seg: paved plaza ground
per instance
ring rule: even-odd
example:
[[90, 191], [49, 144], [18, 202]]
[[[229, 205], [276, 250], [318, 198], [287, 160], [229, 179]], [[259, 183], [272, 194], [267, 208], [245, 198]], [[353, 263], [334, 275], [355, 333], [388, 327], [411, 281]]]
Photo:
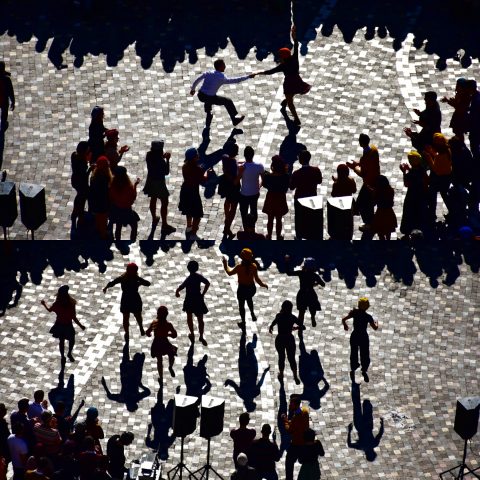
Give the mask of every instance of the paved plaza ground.
[[[135, 433], [135, 442], [127, 451], [131, 461], [160, 443], [162, 453], [169, 452], [165, 470], [179, 461], [179, 444], [167, 432], [175, 391], [197, 395], [202, 392], [225, 399], [225, 427], [222, 435], [213, 439], [213, 464], [225, 477], [232, 471], [232, 443], [228, 433], [237, 423], [237, 417], [247, 407], [251, 412], [252, 424], [258, 431], [264, 422], [274, 425], [290, 394], [298, 391], [310, 405], [311, 422], [327, 451], [321, 463], [325, 479], [373, 479], [438, 478], [438, 473], [456, 464], [460, 457], [463, 442], [453, 430], [456, 398], [479, 393], [479, 253], [470, 246], [440, 244], [409, 246], [402, 242], [378, 243], [358, 242], [353, 245], [303, 244], [304, 255], [314, 255], [327, 286], [318, 292], [322, 307], [315, 329], [307, 318], [303, 350], [297, 342], [302, 385], [296, 386], [287, 365], [284, 389], [280, 388], [274, 338], [267, 329], [285, 298], [294, 301], [299, 281], [285, 274], [284, 254], [290, 254], [295, 265], [302, 261], [299, 245], [290, 241], [259, 252], [260, 276], [270, 287], [258, 290], [255, 300], [258, 322], [252, 323], [247, 313], [246, 335], [242, 341], [235, 295], [236, 283], [222, 271], [221, 257], [238, 255], [240, 246], [235, 242], [203, 248], [173, 242], [133, 245], [125, 257], [102, 245], [67, 242], [11, 243], [2, 260], [5, 270], [3, 288], [19, 301], [0, 318], [0, 397], [11, 411], [21, 396], [31, 396], [36, 388], [45, 388], [51, 400], [62, 398], [75, 407], [84, 398], [87, 406], [97, 406], [107, 436], [128, 429]], [[141, 275], [152, 282], [152, 287], [142, 289], [145, 323], [151, 321], [159, 304], [166, 304], [179, 335], [175, 379], [165, 374], [162, 399], [155, 362], [149, 355], [150, 339], [141, 336], [132, 322], [129, 352], [124, 349], [118, 286], [103, 294], [102, 287], [111, 279], [121, 274], [129, 261], [138, 263]], [[372, 366], [368, 385], [358, 377], [359, 386], [352, 386], [349, 377], [349, 334], [342, 329], [341, 319], [363, 294], [370, 298], [370, 312], [381, 326], [378, 331], [370, 330]], [[55, 318], [40, 306], [41, 298], [51, 302], [61, 284], [68, 284], [78, 302], [77, 313], [87, 330], [77, 333], [76, 363], [67, 363], [61, 379], [58, 346], [48, 331]], [[198, 258], [201, 272], [212, 282], [205, 300], [210, 311], [206, 317], [207, 348], [198, 343], [190, 350], [185, 315], [181, 310], [183, 298], [175, 298], [174, 292], [185, 276], [187, 261]], [[198, 468], [205, 462], [205, 442], [197, 432], [186, 439], [186, 456], [189, 467]], [[479, 447], [478, 436], [472, 440], [469, 461], [477, 468]], [[357, 412], [351, 440], [358, 448], [348, 448], [348, 427]], [[364, 450], [370, 445], [377, 455], [375, 461], [367, 461]], [[223, 386], [227, 378], [240, 385], [239, 396], [231, 386]], [[283, 479], [284, 457], [279, 461], [279, 475]], [[200, 365], [206, 354], [206, 374]], [[279, 443], [285, 441], [277, 428]], [[379, 433], [382, 419], [385, 431]]]
[[[301, 72], [313, 89], [297, 102], [302, 127], [299, 131], [279, 112], [283, 77], [258, 77], [223, 90], [246, 116], [240, 132], [232, 131], [225, 111], [217, 107], [210, 132], [206, 132], [202, 105], [188, 94], [192, 81], [219, 57], [225, 58], [228, 75], [234, 76], [274, 67], [274, 51], [288, 43], [290, 12], [285, 0], [226, 2], [222, 0], [153, 3], [116, 0], [120, 7], [93, 17], [50, 7], [56, 3], [6, 0], [0, 4], [0, 55], [11, 72], [18, 101], [0, 152], [0, 163], [11, 181], [45, 185], [48, 219], [36, 233], [37, 243], [20, 242], [28, 237], [19, 216], [0, 252], [0, 317], [0, 399], [11, 412], [18, 399], [44, 387], [51, 400], [97, 407], [107, 437], [126, 429], [135, 432], [135, 443], [126, 450], [129, 462], [155, 447], [168, 456], [163, 473], [179, 461], [179, 444], [169, 431], [174, 393], [206, 394], [226, 399], [224, 434], [213, 439], [213, 465], [227, 479], [232, 470], [232, 443], [228, 433], [247, 406], [257, 433], [263, 423], [275, 424], [291, 393], [301, 393], [310, 406], [311, 422], [327, 451], [321, 462], [323, 479], [432, 479], [459, 462], [463, 444], [453, 429], [456, 398], [480, 393], [479, 367], [480, 261], [478, 247], [468, 244], [409, 244], [405, 242], [356, 242], [352, 244], [284, 242], [254, 246], [268, 290], [259, 289], [255, 298], [258, 322], [247, 321], [246, 336], [241, 336], [233, 279], [224, 274], [220, 257], [227, 254], [232, 262], [242, 247], [235, 242], [222, 242], [223, 200], [208, 188], [203, 198], [205, 213], [199, 232], [203, 242], [183, 243], [184, 219], [177, 210], [184, 150], [190, 146], [202, 147], [202, 161], [212, 165], [219, 176], [221, 148], [233, 132], [242, 152], [244, 145], [254, 146], [257, 160], [269, 166], [271, 157], [279, 152], [292, 163], [298, 150], [306, 147], [324, 174], [319, 193], [327, 198], [337, 163], [359, 158], [358, 134], [367, 132], [380, 150], [381, 168], [395, 189], [395, 212], [400, 223], [404, 190], [400, 166], [411, 146], [402, 129], [413, 124], [413, 108], [423, 107], [422, 92], [433, 89], [441, 96], [452, 95], [458, 76], [480, 79], [477, 32], [466, 17], [457, 18], [444, 1], [404, 2], [367, 0], [361, 8], [356, 0], [298, 0], [296, 13], [301, 47]], [[120, 248], [97, 242], [87, 232], [82, 244], [71, 231], [70, 215], [75, 194], [70, 185], [70, 155], [79, 141], [87, 139], [91, 108], [97, 104], [106, 108], [105, 126], [120, 130], [120, 143], [131, 145], [124, 162], [131, 176], [142, 180], [135, 208], [141, 216], [138, 243]], [[310, 255], [315, 257], [327, 287], [318, 291], [322, 307], [315, 330], [307, 323], [302, 349], [297, 339], [302, 385], [296, 386], [287, 365], [284, 389], [280, 388], [274, 338], [267, 329], [285, 298], [294, 301], [299, 281], [285, 274], [284, 254], [297, 264]], [[157, 306], [166, 304], [179, 335], [175, 379], [166, 374], [161, 391], [154, 361], [149, 355], [150, 339], [140, 337], [133, 321], [129, 350], [124, 349], [118, 287], [104, 295], [101, 289], [133, 260], [153, 286], [142, 290], [145, 324], [153, 319]], [[144, 241], [161, 235], [152, 229], [147, 197], [141, 193], [146, 176], [145, 155], [152, 141], [162, 137], [172, 154], [170, 219], [177, 230], [166, 242]], [[371, 382], [353, 386], [349, 378], [349, 334], [342, 329], [341, 319], [363, 294], [370, 298], [372, 315], [380, 322], [379, 331], [371, 331]], [[48, 332], [54, 318], [39, 305], [41, 298], [51, 302], [61, 284], [69, 284], [86, 331], [77, 333], [76, 360], [61, 372], [57, 344]], [[209, 345], [190, 348], [181, 299], [173, 295], [193, 257], [212, 285], [207, 297], [206, 335]], [[192, 470], [205, 462], [206, 443], [197, 432], [186, 439], [186, 460]], [[285, 240], [293, 240], [293, 195], [288, 194], [289, 208], [284, 227]], [[480, 466], [478, 434], [471, 442], [468, 461], [474, 467]], [[450, 108], [442, 104], [443, 129], [449, 137]], [[376, 452], [375, 461], [367, 461], [364, 449], [370, 445]], [[266, 215], [260, 214], [257, 230], [266, 231]], [[462, 64], [453, 58], [459, 49], [467, 50]], [[284, 479], [285, 455], [279, 462], [279, 478]], [[348, 445], [348, 427], [353, 421], [352, 444]], [[240, 396], [236, 391], [227, 380], [240, 384]], [[277, 429], [278, 439], [284, 448], [286, 440]], [[233, 230], [241, 228], [238, 213]], [[436, 23], [429, 21], [434, 6]]]

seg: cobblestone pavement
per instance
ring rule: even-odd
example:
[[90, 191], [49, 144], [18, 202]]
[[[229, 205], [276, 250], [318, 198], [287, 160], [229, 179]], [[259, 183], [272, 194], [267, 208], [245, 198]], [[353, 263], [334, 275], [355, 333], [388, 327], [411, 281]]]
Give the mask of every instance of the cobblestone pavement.
[[[74, 42], [64, 55], [64, 69], [57, 70], [52, 64], [51, 49], [38, 54], [40, 25], [33, 36], [22, 38], [22, 43], [7, 35], [0, 36], [0, 51], [12, 74], [18, 98], [16, 111], [12, 114], [6, 140], [3, 165], [10, 180], [40, 183], [46, 187], [48, 220], [36, 233], [38, 239], [70, 239], [70, 216], [74, 195], [70, 182], [70, 155], [79, 140], [86, 139], [92, 106], [101, 104], [106, 110], [105, 125], [120, 129], [120, 144], [127, 143], [131, 148], [123, 160], [131, 175], [142, 179], [140, 192], [146, 177], [145, 154], [152, 140], [163, 137], [172, 153], [172, 170], [168, 183], [171, 194], [171, 223], [178, 228], [172, 239], [182, 239], [184, 219], [177, 210], [184, 150], [189, 146], [202, 144], [204, 114], [200, 101], [188, 95], [191, 82], [206, 69], [211, 68], [212, 59], [203, 48], [190, 53], [188, 63], [183, 51], [177, 55], [175, 68], [169, 74], [164, 71], [165, 58], [155, 57], [150, 68], [141, 69], [139, 45], [127, 44], [116, 66], [103, 54], [82, 57], [82, 68], [73, 68], [79, 54]], [[322, 36], [337, 5], [336, 0], [328, 0], [311, 13], [311, 18], [302, 18], [303, 24], [316, 26], [318, 31], [305, 28], [301, 70], [305, 80], [313, 85], [312, 92], [296, 101], [303, 124], [300, 131], [289, 130], [278, 109], [282, 94], [282, 75], [257, 77], [242, 84], [223, 88], [224, 94], [231, 96], [240, 111], [247, 115], [237, 139], [241, 149], [248, 144], [256, 149], [258, 160], [268, 165], [272, 156], [280, 151], [288, 158], [302, 144], [312, 152], [313, 164], [321, 166], [325, 179], [318, 192], [326, 197], [331, 189], [331, 177], [338, 163], [359, 158], [358, 134], [367, 131], [380, 150], [382, 169], [396, 190], [395, 211], [400, 221], [404, 189], [399, 164], [410, 149], [410, 143], [403, 133], [403, 127], [412, 125], [412, 109], [423, 105], [422, 92], [432, 88], [442, 96], [453, 92], [458, 76], [480, 77], [480, 67], [476, 59], [467, 71], [457, 61], [448, 60], [446, 70], [435, 70], [437, 56], [416, 48], [424, 40], [414, 39], [407, 29], [426, 14], [416, 2], [405, 16], [403, 46], [399, 48], [403, 37], [394, 41], [379, 30], [377, 36], [361, 28], [365, 23], [356, 26], [359, 30], [352, 40], [334, 26], [330, 36]], [[262, 48], [248, 50], [238, 59], [240, 48], [226, 41], [219, 53], [227, 62], [227, 74], [234, 75], [258, 71], [274, 65], [273, 56]], [[204, 198], [205, 215], [198, 235], [204, 238], [220, 241], [223, 221], [223, 203], [219, 195]], [[207, 160], [212, 160], [231, 133], [225, 110], [217, 107], [206, 152]], [[139, 238], [147, 238], [151, 230], [148, 197], [140, 193], [135, 206], [140, 215]], [[293, 239], [293, 196], [289, 194], [290, 211], [285, 218], [285, 239]], [[27, 236], [19, 218], [11, 230], [11, 238], [23, 239]], [[444, 129], [447, 135], [451, 109], [442, 105]], [[260, 213], [259, 230], [266, 231], [266, 216]], [[288, 41], [284, 35], [272, 49]], [[354, 8], [351, 19], [363, 13]], [[429, 42], [426, 51], [434, 50], [433, 42]], [[239, 213], [233, 229], [239, 228]], [[364, 36], [375, 37], [368, 42]], [[264, 191], [259, 202], [262, 207]]]
[[[479, 252], [459, 245], [406, 246], [403, 242], [375, 245], [364, 241], [348, 246], [302, 244], [304, 255], [314, 255], [327, 285], [318, 292], [322, 307], [315, 329], [307, 318], [303, 351], [297, 342], [302, 385], [296, 386], [287, 365], [284, 390], [280, 388], [274, 338], [267, 330], [284, 299], [295, 301], [298, 279], [286, 276], [283, 256], [289, 252], [295, 265], [301, 261], [298, 244], [286, 242], [260, 252], [261, 277], [269, 286], [269, 290], [259, 289], [254, 300], [259, 322], [252, 323], [247, 313], [246, 356], [239, 357], [240, 334], [235, 294], [235, 281], [223, 273], [221, 255], [233, 257], [240, 247], [235, 242], [201, 249], [178, 243], [133, 245], [125, 256], [103, 245], [49, 242], [9, 244], [8, 256], [3, 256], [2, 292], [7, 291], [8, 278], [19, 281], [16, 307], [12, 305], [0, 319], [0, 398], [11, 411], [18, 399], [43, 386], [51, 399], [63, 398], [76, 407], [81, 399], [97, 407], [107, 436], [128, 428], [134, 432], [136, 439], [128, 451], [129, 461], [147, 451], [146, 440], [149, 424], [154, 424], [147, 446], [161, 444], [170, 454], [164, 469], [171, 468], [179, 459], [179, 442], [168, 437], [169, 401], [179, 388], [181, 393], [207, 390], [199, 363], [205, 357], [210, 389], [209, 394], [226, 400], [224, 433], [213, 439], [213, 465], [225, 476], [232, 471], [230, 430], [246, 405], [231, 386], [223, 387], [227, 379], [240, 382], [257, 432], [264, 421], [273, 425], [291, 392], [300, 392], [310, 401], [311, 421], [327, 451], [321, 467], [326, 479], [379, 478], [438, 478], [438, 473], [456, 464], [462, 450], [462, 441], [453, 430], [456, 397], [478, 394], [480, 286], [478, 274]], [[122, 272], [127, 262], [136, 261], [141, 275], [153, 284], [142, 289], [145, 323], [150, 322], [159, 304], [167, 304], [171, 320], [179, 331], [175, 379], [166, 374], [161, 395], [155, 363], [149, 354], [150, 339], [140, 337], [136, 325], [132, 325], [129, 353], [124, 348], [117, 286], [103, 295], [102, 286]], [[340, 320], [363, 294], [370, 298], [372, 315], [380, 322], [379, 331], [370, 331], [372, 364], [369, 384], [362, 382], [353, 393], [349, 375], [349, 334], [343, 330]], [[68, 284], [78, 303], [78, 316], [87, 329], [77, 332], [76, 363], [67, 363], [63, 378], [59, 377], [60, 364], [57, 344], [48, 332], [54, 318], [41, 307], [40, 300], [52, 301], [59, 285]], [[200, 260], [200, 271], [212, 282], [205, 299], [210, 311], [206, 316], [207, 348], [197, 343], [190, 351], [185, 314], [181, 311], [183, 298], [175, 298], [174, 291], [186, 275], [186, 264], [191, 257]], [[364, 450], [347, 447], [347, 434], [354, 410], [362, 405], [367, 436], [378, 439], [375, 461], [367, 461]], [[205, 442], [197, 432], [186, 439], [186, 456], [189, 467], [198, 469], [205, 460]], [[480, 445], [476, 436], [469, 451], [469, 463], [477, 468]], [[266, 372], [260, 391], [255, 393], [255, 383]], [[354, 427], [351, 442], [356, 443], [359, 435]], [[279, 463], [280, 479], [284, 468], [284, 456]], [[385, 432], [378, 437], [382, 418]], [[148, 390], [135, 388], [139, 380]]]

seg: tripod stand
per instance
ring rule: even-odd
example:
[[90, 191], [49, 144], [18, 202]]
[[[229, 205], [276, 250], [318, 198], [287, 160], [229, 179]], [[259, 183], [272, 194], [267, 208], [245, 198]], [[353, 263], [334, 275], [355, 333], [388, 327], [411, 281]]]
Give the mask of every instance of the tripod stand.
[[[193, 478], [197, 478], [194, 475], [201, 472], [200, 479], [201, 480], [205, 478], [205, 480], [209, 480], [209, 472], [212, 471], [214, 475], [220, 479], [220, 480], [224, 480], [222, 476], [214, 469], [210, 463], [210, 445], [211, 439], [210, 436], [207, 440], [207, 457], [206, 464], [202, 467], [194, 472], [193, 474]], [[192, 473], [189, 478], [192, 479]]]
[[183, 471], [185, 470], [189, 475], [189, 479], [193, 478], [194, 480], [198, 480], [194, 473], [187, 467], [183, 460], [184, 458], [184, 441], [185, 437], [181, 437], [181, 452], [180, 461], [177, 465], [167, 472], [168, 480], [173, 480], [178, 474], [178, 478], [181, 480], [183, 479]]
[[[479, 469], [472, 470], [468, 467], [466, 463], [467, 449], [467, 445], [468, 439], [465, 439], [464, 446], [464, 450], [463, 454], [462, 463], [450, 469], [440, 473], [439, 477], [443, 480], [443, 475], [449, 474], [456, 480], [464, 480], [466, 475], [473, 475], [475, 478], [480, 479], [480, 475], [473, 473]], [[458, 474], [456, 477], [453, 472], [458, 469]]]

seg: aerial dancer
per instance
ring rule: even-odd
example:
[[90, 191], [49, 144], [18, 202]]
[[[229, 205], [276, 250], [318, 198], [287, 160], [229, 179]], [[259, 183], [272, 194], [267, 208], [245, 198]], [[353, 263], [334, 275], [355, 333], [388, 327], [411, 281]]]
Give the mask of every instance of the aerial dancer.
[[301, 122], [298, 116], [294, 103], [294, 95], [299, 94], [304, 95], [310, 91], [311, 87], [309, 84], [303, 81], [299, 73], [298, 42], [295, 25], [292, 25], [291, 32], [291, 36], [294, 45], [293, 52], [288, 48], [284, 47], [279, 49], [278, 54], [281, 63], [272, 69], [257, 73], [256, 75], [271, 75], [278, 72], [283, 72], [285, 76], [283, 86], [285, 98], [281, 103], [281, 110], [284, 111], [287, 105], [293, 117], [295, 126], [300, 126]]

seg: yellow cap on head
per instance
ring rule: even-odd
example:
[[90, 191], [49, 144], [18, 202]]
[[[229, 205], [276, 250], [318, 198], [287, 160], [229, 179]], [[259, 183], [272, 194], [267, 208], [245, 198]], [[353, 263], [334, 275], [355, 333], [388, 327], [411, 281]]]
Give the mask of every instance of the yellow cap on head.
[[369, 301], [367, 297], [361, 297], [358, 301], [358, 308], [362, 310], [367, 310], [369, 307], [370, 306]]

